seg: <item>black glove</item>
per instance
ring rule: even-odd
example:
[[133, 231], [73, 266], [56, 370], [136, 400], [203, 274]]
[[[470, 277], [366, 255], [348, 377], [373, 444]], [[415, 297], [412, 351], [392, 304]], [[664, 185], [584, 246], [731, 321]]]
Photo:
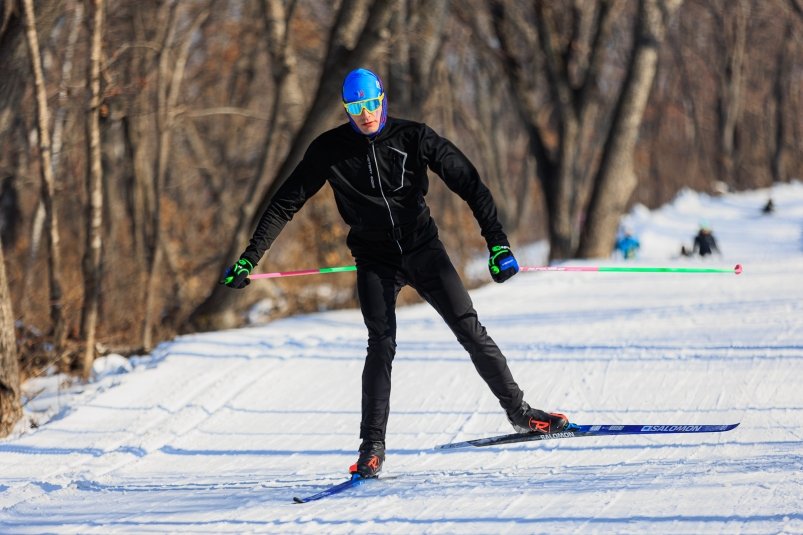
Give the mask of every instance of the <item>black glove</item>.
[[248, 276], [255, 266], [247, 259], [241, 257], [238, 261], [227, 269], [218, 283], [223, 284], [232, 288], [241, 289], [246, 287], [250, 282]]
[[505, 282], [519, 271], [519, 266], [513, 254], [508, 246], [490, 246], [489, 270], [494, 281], [498, 283]]

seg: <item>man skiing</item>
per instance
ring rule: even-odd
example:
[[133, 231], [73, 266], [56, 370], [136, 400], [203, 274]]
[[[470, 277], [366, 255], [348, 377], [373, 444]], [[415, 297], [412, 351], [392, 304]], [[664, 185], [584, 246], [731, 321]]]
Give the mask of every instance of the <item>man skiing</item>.
[[368, 348], [362, 376], [362, 411], [359, 456], [349, 472], [372, 478], [381, 470], [385, 455], [385, 437], [388, 418], [392, 363], [396, 347], [396, 297], [404, 285], [410, 285], [441, 315], [470, 356], [474, 366], [499, 401], [515, 431], [522, 433], [551, 433], [563, 430], [569, 423], [565, 415], [533, 409], [526, 402], [507, 365], [506, 359], [479, 321], [470, 298], [446, 252], [424, 198], [428, 190], [427, 168], [441, 177], [449, 187], [469, 204], [489, 248], [489, 269], [494, 280], [501, 284], [520, 270], [498, 218], [492, 195], [469, 160], [451, 143], [424, 124], [387, 116], [388, 103], [380, 77], [367, 69], [357, 69], [346, 75], [341, 94], [348, 122], [322, 134], [311, 143], [302, 160], [269, 202], [245, 251], [219, 282], [234, 288], [244, 288], [253, 269], [293, 215], [327, 182], [331, 185], [339, 213], [351, 229], [346, 240], [357, 265], [357, 288], [361, 310], [368, 333]]

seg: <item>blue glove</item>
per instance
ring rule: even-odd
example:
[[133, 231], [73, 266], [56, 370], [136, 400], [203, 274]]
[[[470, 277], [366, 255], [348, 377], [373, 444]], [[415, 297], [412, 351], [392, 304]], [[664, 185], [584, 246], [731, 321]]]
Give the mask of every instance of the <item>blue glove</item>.
[[505, 282], [519, 271], [519, 266], [513, 254], [508, 246], [490, 246], [489, 270], [494, 281], [498, 283]]
[[245, 258], [240, 258], [237, 262], [228, 268], [219, 282], [219, 284], [224, 284], [232, 288], [241, 289], [246, 287], [250, 282], [248, 276], [255, 266], [248, 260]]

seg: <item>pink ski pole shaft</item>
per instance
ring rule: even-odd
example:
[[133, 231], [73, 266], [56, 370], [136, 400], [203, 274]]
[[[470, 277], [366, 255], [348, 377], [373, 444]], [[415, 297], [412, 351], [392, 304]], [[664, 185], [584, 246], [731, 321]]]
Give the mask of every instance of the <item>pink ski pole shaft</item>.
[[526, 272], [537, 271], [555, 271], [594, 272], [627, 272], [650, 273], [660, 272], [663, 273], [726, 273], [740, 275], [743, 270], [741, 264], [737, 264], [734, 268], [725, 269], [721, 268], [698, 268], [676, 267], [661, 267], [613, 266], [609, 267], [603, 266], [536, 266], [538, 267], [524, 266], [520, 267], [520, 271]]

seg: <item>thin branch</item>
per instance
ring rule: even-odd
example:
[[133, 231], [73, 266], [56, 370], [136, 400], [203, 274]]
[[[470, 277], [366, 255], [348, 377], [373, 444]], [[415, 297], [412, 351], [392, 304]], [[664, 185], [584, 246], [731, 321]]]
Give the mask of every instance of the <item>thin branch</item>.
[[122, 54], [132, 49], [141, 48], [149, 49], [154, 52], [158, 52], [162, 49], [158, 43], [150, 41], [139, 42], [127, 43], [119, 47], [105, 63], [105, 67], [108, 68], [119, 59]]
[[235, 115], [254, 119], [262, 121], [269, 121], [270, 117], [264, 114], [255, 111], [242, 108], [227, 106], [221, 106], [194, 110], [190, 110], [178, 107], [174, 113], [174, 117], [184, 116], [192, 118], [196, 118], [220, 115]]

